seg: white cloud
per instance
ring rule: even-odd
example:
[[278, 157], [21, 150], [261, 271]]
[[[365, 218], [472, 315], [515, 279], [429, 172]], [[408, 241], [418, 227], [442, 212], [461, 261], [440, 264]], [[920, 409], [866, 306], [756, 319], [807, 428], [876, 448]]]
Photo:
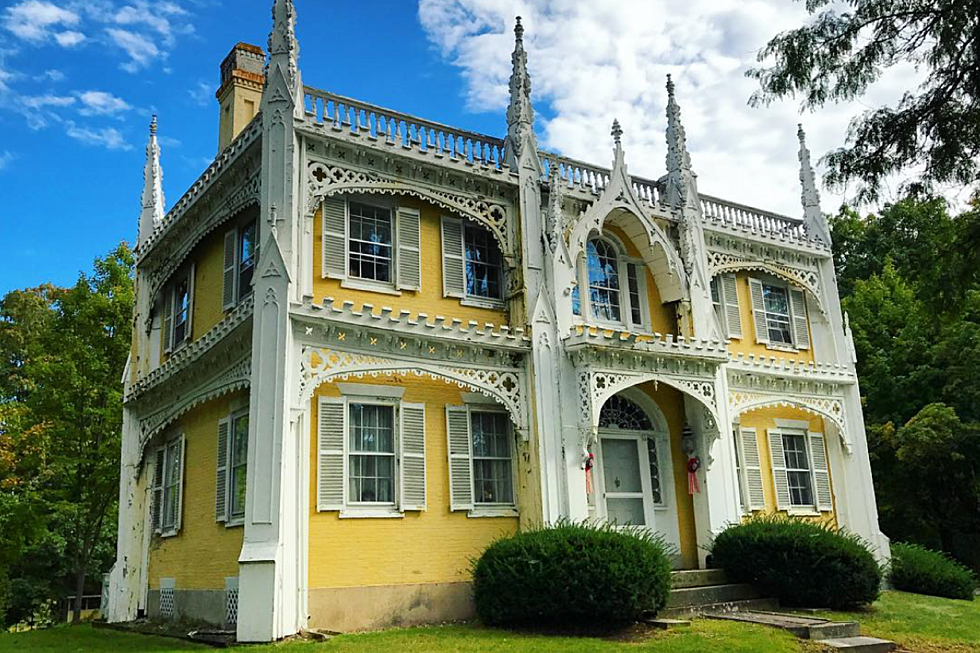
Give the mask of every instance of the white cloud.
[[[500, 112], [502, 134], [515, 15], [523, 16], [534, 100], [539, 110], [536, 125], [541, 146], [603, 166], [611, 164], [612, 144], [609, 132], [613, 117], [622, 122], [627, 162], [632, 173], [656, 179], [665, 173], [665, 74], [673, 73], [692, 160], [703, 192], [793, 215], [800, 215], [796, 127], [801, 118], [794, 102], [777, 103], [766, 109], [752, 109], [745, 103], [757, 84], [743, 75], [754, 64], [757, 51], [777, 32], [797, 26], [807, 17], [803, 5], [775, 0], [627, 0], [585, 3], [574, 0], [420, 0], [419, 15], [422, 26], [443, 57], [459, 67], [465, 83], [465, 100], [470, 110]], [[854, 104], [829, 106], [815, 114], [803, 116], [813, 159], [843, 143], [849, 118], [868, 107]], [[905, 70], [888, 71], [863, 101], [868, 104], [892, 103], [916, 80]], [[824, 210], [835, 210], [842, 197], [824, 193]]]
[[129, 30], [110, 28], [105, 31], [115, 44], [124, 50], [130, 59], [122, 64], [121, 68], [128, 72], [135, 72], [142, 68], [147, 66], [154, 60], [165, 55], [149, 37]]
[[6, 168], [14, 159], [15, 155], [9, 151], [4, 151], [0, 152], [0, 171]]
[[1, 67], [0, 68], [0, 92], [8, 91], [9, 87], [7, 83], [8, 82], [14, 79], [15, 75]]
[[49, 69], [36, 77], [36, 81], [42, 81], [59, 82], [67, 78], [64, 73], [56, 69]]
[[75, 93], [83, 106], [78, 113], [85, 116], [100, 115], [106, 115], [113, 116], [129, 110], [131, 106], [121, 98], [116, 97], [109, 93], [91, 90]]
[[70, 29], [60, 29], [76, 26], [81, 19], [76, 12], [42, 0], [22, 0], [21, 2], [6, 9], [2, 21], [4, 27], [18, 38], [36, 44], [41, 44], [53, 38], [60, 45], [67, 47], [76, 45], [84, 39], [84, 34]]
[[47, 94], [36, 96], [20, 96], [19, 101], [22, 106], [29, 109], [64, 108], [75, 104], [77, 98], [70, 96], [59, 96]]
[[85, 127], [80, 127], [72, 121], [66, 121], [66, 132], [68, 136], [85, 144], [101, 146], [111, 150], [129, 150], [133, 148], [123, 138], [121, 133], [115, 128], [92, 129]]
[[188, 90], [189, 95], [194, 102], [195, 103], [201, 106], [207, 106], [214, 96], [215, 90], [211, 84], [200, 79], [194, 87]]
[[72, 47], [79, 44], [86, 39], [86, 36], [80, 32], [71, 30], [67, 30], [54, 35], [56, 42], [63, 47]]

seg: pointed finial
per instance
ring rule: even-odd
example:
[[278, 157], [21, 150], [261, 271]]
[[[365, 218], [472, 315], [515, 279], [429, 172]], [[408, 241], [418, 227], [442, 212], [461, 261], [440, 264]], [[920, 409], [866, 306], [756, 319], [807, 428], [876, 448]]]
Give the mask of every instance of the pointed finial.
[[674, 84], [671, 78], [671, 74], [668, 73], [666, 76], [667, 80], [666, 85], [667, 90], [669, 99], [674, 99]]
[[509, 83], [510, 99], [506, 116], [508, 128], [508, 134], [505, 146], [505, 163], [514, 169], [523, 150], [525, 140], [530, 139], [532, 151], [536, 151], [537, 145], [533, 130], [534, 111], [531, 102], [531, 82], [527, 67], [527, 56], [523, 42], [524, 28], [518, 15], [514, 26], [515, 44], [512, 56], [512, 72]]
[[157, 115], [153, 114], [151, 119], [150, 128], [150, 132], [151, 136], [155, 136], [157, 132]]
[[618, 146], [621, 145], [621, 139], [623, 132], [618, 119], [614, 119], [612, 126], [611, 133], [614, 139], [614, 143]]
[[514, 30], [516, 41], [522, 42], [523, 38], [524, 30], [521, 21], [522, 20], [520, 16], [516, 16], [516, 22]]
[[163, 171], [160, 162], [160, 149], [157, 139], [157, 117], [154, 113], [151, 119], [144, 168], [144, 182], [141, 201], [141, 212], [138, 227], [137, 247], [141, 246], [162, 222], [164, 217], [164, 207], [165, 201], [162, 186]]
[[800, 171], [799, 176], [801, 184], [801, 201], [804, 212], [804, 219], [810, 233], [820, 236], [829, 245], [831, 241], [830, 230], [825, 217], [820, 208], [820, 199], [814, 171], [810, 161], [810, 154], [805, 142], [805, 134], [802, 124], [798, 124], [799, 155]]

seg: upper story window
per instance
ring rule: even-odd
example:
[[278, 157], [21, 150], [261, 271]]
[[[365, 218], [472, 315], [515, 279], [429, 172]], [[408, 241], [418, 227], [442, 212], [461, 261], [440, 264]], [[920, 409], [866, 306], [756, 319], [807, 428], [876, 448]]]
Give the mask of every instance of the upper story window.
[[349, 273], [350, 277], [388, 283], [392, 283], [393, 239], [392, 210], [388, 208], [350, 202], [349, 207]]
[[710, 286], [712, 302], [720, 328], [720, 336], [725, 337], [739, 339], [743, 337], [739, 304], [737, 278], [735, 274], [724, 274], [714, 276], [711, 280]]
[[458, 298], [467, 303], [494, 308], [501, 307], [504, 297], [503, 257], [497, 242], [489, 229], [460, 218], [444, 215], [441, 220], [443, 287], [444, 296]]
[[191, 331], [193, 312], [193, 290], [195, 271], [193, 264], [178, 272], [164, 291], [163, 308], [163, 327], [164, 351], [169, 352], [177, 349], [191, 340]]
[[[579, 284], [573, 288], [571, 297], [573, 314], [607, 324], [645, 328], [648, 321], [646, 313], [646, 278], [645, 269], [641, 262], [630, 259], [622, 254], [620, 246], [607, 239], [594, 237], [587, 242], [584, 260], [584, 270], [580, 270]], [[583, 305], [581, 288], [587, 288], [585, 307]]]
[[494, 300], [502, 300], [503, 271], [502, 256], [495, 240], [487, 228], [465, 223], [464, 230], [465, 272], [466, 278], [466, 295], [471, 297]]
[[394, 294], [401, 290], [421, 291], [421, 213], [415, 208], [399, 206], [374, 198], [362, 201], [341, 196], [324, 197], [322, 205], [322, 247], [321, 270], [323, 278], [340, 279], [343, 286]]
[[252, 283], [258, 258], [257, 226], [255, 220], [235, 227], [225, 233], [224, 242], [223, 281], [222, 303], [225, 310], [232, 308], [253, 292]]
[[803, 291], [780, 281], [769, 278], [764, 279], [750, 278], [749, 282], [756, 338], [757, 342], [771, 348], [796, 350], [810, 348], [810, 341], [805, 296]]

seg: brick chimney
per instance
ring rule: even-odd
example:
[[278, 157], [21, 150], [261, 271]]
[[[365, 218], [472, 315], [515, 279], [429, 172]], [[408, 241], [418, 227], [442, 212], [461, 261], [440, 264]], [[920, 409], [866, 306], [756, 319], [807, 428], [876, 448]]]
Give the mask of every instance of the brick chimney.
[[233, 140], [258, 112], [264, 83], [265, 52], [259, 46], [238, 42], [221, 64], [221, 85], [216, 94], [220, 109], [219, 134], [219, 154]]

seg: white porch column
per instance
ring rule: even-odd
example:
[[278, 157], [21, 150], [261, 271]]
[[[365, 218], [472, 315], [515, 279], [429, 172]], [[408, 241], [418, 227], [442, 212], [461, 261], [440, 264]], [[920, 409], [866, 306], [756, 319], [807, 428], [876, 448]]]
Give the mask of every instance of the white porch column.
[[689, 395], [684, 396], [687, 419], [695, 434], [696, 446], [695, 454], [701, 458], [701, 467], [698, 473], [700, 492], [693, 495], [699, 567], [704, 569], [713, 539], [729, 525], [741, 520], [734, 445], [727, 405], [728, 385], [724, 369], [719, 367], [715, 384], [716, 395], [719, 399], [717, 423], [701, 402]]
[[145, 504], [145, 493], [139, 489], [140, 457], [138, 422], [133, 410], [124, 407], [121, 453], [116, 561], [110, 573], [109, 605], [107, 619], [111, 622], [122, 622], [137, 619], [139, 608], [145, 608], [144, 580], [142, 574]]

